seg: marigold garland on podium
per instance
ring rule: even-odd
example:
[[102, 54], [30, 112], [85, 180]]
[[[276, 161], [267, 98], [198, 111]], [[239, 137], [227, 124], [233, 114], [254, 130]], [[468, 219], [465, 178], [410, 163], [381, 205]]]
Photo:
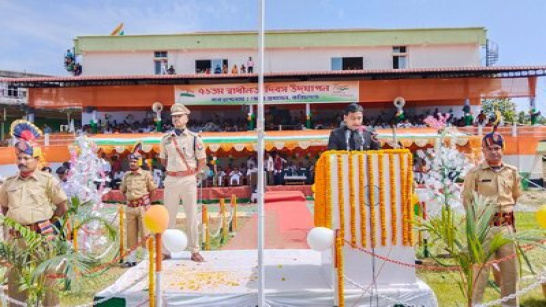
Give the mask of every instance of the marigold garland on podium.
[[342, 300], [339, 293], [343, 291], [347, 280], [352, 282], [346, 286], [354, 287], [354, 284], [373, 287], [387, 288], [393, 285], [418, 285], [414, 267], [399, 264], [414, 264], [415, 254], [413, 247], [413, 226], [414, 214], [412, 201], [413, 189], [413, 156], [408, 149], [391, 149], [374, 151], [330, 151], [323, 154], [316, 165], [315, 200], [314, 218], [316, 227], [324, 227], [336, 230], [338, 237], [333, 249], [322, 252], [322, 271], [338, 294], [338, 300]]

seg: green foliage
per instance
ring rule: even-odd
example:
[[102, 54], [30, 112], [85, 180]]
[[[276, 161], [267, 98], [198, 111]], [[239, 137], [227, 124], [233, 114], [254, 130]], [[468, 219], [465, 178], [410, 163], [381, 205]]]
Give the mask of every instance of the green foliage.
[[[516, 118], [516, 106], [514, 102], [509, 98], [500, 98], [496, 99], [482, 99], [482, 108], [485, 113], [491, 116], [495, 113], [497, 109], [502, 115], [505, 122], [512, 123]], [[518, 120], [520, 119], [518, 115]]]
[[517, 122], [520, 124], [530, 124], [530, 116], [526, 115], [524, 111], [520, 111], [518, 114], [518, 117]]
[[431, 257], [439, 264], [445, 266], [455, 265], [460, 268], [457, 274], [453, 275], [468, 306], [472, 306], [472, 298], [475, 288], [475, 273], [483, 270], [488, 260], [503, 246], [510, 243], [515, 243], [518, 248], [518, 254], [524, 261], [533, 273], [531, 262], [518, 244], [532, 244], [540, 247], [544, 247], [541, 242], [545, 235], [544, 231], [531, 229], [508, 235], [502, 232], [492, 231], [490, 224], [495, 211], [494, 206], [488, 206], [488, 200], [475, 193], [473, 205], [468, 207], [464, 216], [457, 216], [450, 207], [444, 206], [439, 216], [420, 221], [420, 229], [429, 232], [431, 245], [435, 246], [437, 252], [446, 253], [450, 256], [451, 263], [434, 255]]
[[[19, 274], [20, 278], [18, 286], [21, 291], [28, 291], [27, 302], [31, 305], [41, 301], [47, 290], [60, 291], [61, 287], [65, 290], [70, 288], [77, 281], [82, 280], [82, 276], [87, 276], [86, 272], [90, 272], [95, 267], [101, 264], [99, 260], [89, 257], [83, 253], [75, 251], [70, 241], [63, 239], [68, 237], [67, 228], [63, 226], [58, 230], [59, 234], [51, 239], [41, 235], [4, 216], [0, 216], [0, 220], [6, 226], [19, 232], [21, 237], [19, 240], [9, 240], [0, 242], [0, 261], [11, 264], [10, 268]], [[80, 228], [91, 223], [100, 223], [106, 230], [106, 239], [114, 241], [117, 236], [116, 230], [105, 220], [99, 217], [89, 217], [79, 222], [77, 227]], [[60, 277], [53, 283], [48, 279], [55, 275]], [[66, 223], [61, 219], [61, 226]]]

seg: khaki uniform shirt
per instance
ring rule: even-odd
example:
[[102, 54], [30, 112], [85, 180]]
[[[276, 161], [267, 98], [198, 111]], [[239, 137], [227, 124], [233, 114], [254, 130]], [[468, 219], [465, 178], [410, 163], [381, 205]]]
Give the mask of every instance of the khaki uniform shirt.
[[498, 171], [494, 171], [486, 161], [469, 171], [464, 180], [463, 195], [463, 202], [465, 206], [472, 204], [472, 192], [475, 191], [479, 194], [488, 198], [494, 205], [498, 207], [497, 211], [506, 213], [513, 212], [516, 201], [522, 194], [520, 182], [520, 177], [516, 167], [504, 163]]
[[150, 172], [139, 168], [136, 172], [130, 171], [126, 172], [122, 180], [121, 184], [120, 189], [127, 199], [129, 201], [138, 199], [145, 195], [147, 195], [156, 189], [157, 187]]
[[29, 225], [52, 218], [57, 205], [67, 201], [67, 197], [65, 193], [62, 189], [59, 181], [50, 174], [45, 172], [35, 171], [29, 178], [23, 179], [18, 175], [9, 177], [0, 189], [0, 205], [8, 209], [6, 217], [7, 217], [23, 225]]
[[[166, 170], [175, 172], [178, 171], [186, 171], [188, 170], [185, 164], [177, 150], [174, 143], [174, 138], [175, 138], [181, 153], [183, 154], [188, 165], [191, 169], [195, 170], [197, 166], [197, 160], [206, 159], [206, 151], [202, 139], [197, 134], [185, 129], [183, 133], [179, 136], [176, 136], [173, 132], [166, 135], [161, 139], [160, 148], [160, 153], [159, 157], [162, 159], [167, 159]], [[194, 139], [195, 141], [195, 151], [194, 148]]]

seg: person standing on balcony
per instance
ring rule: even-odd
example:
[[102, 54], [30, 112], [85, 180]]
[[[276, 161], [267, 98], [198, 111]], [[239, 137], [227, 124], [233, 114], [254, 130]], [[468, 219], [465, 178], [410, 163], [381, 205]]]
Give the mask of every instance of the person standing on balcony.
[[254, 63], [251, 56], [250, 58], [249, 56], [247, 63], [247, 72], [249, 73], [253, 73]]

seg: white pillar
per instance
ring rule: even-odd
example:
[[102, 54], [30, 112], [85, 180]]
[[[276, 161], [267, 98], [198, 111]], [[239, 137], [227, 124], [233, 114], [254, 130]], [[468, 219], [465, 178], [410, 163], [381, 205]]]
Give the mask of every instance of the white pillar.
[[28, 121], [32, 123], [34, 123], [35, 117], [34, 113], [28, 113], [27, 116], [26, 115]]
[[512, 129], [512, 135], [513, 137], [517, 136], [517, 127], [515, 119], [513, 122]]
[[97, 110], [93, 110], [92, 115], [92, 120], [94, 123], [98, 123], [98, 114]]

